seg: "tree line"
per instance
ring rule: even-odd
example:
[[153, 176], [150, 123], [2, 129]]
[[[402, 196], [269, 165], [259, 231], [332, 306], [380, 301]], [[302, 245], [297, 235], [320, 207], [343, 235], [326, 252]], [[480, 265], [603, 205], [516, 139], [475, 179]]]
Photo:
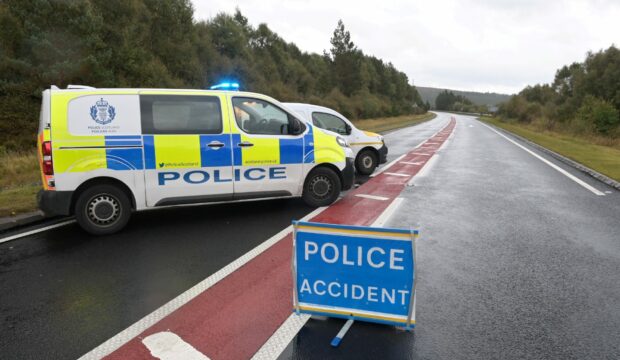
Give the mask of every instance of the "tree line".
[[53, 84], [62, 88], [69, 84], [83, 84], [98, 87], [132, 87], [205, 88], [220, 81], [235, 80], [241, 83], [242, 89], [267, 94], [279, 100], [308, 102], [331, 107], [352, 118], [391, 116], [426, 111], [425, 105], [405, 74], [383, 60], [364, 54], [353, 42], [342, 21], [338, 23], [331, 39], [331, 49], [321, 54], [303, 52], [295, 44], [287, 42], [265, 24], [253, 27], [239, 10], [232, 14], [221, 13], [207, 21], [196, 21], [190, 0], [79, 0], [69, 1], [47, 0], [2, 0], [0, 4], [0, 138], [0, 151], [32, 149], [36, 131], [41, 91]]
[[475, 104], [465, 96], [456, 94], [449, 90], [444, 90], [438, 94], [435, 100], [435, 109], [445, 111], [470, 112], [475, 113], [487, 113], [487, 106], [483, 105], [477, 105]]
[[583, 62], [576, 62], [558, 69], [553, 82], [549, 84], [539, 84], [527, 87], [504, 103], [500, 105], [498, 113], [502, 116], [523, 123], [536, 123], [548, 129], [567, 131], [579, 134], [590, 134], [612, 138], [620, 138], [620, 50], [613, 45], [607, 49], [596, 52], [589, 52]]

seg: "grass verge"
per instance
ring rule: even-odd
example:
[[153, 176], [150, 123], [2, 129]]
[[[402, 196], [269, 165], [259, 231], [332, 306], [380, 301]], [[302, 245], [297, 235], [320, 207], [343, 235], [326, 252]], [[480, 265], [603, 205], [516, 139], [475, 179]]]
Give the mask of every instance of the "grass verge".
[[429, 112], [421, 115], [406, 115], [394, 117], [367, 119], [353, 121], [356, 127], [363, 130], [375, 132], [384, 132], [401, 128], [418, 124], [425, 121], [431, 120], [438, 115]]
[[574, 135], [529, 128], [525, 125], [505, 122], [496, 118], [486, 117], [480, 117], [481, 120], [514, 133], [542, 146], [580, 163], [590, 168], [615, 180], [620, 182], [620, 149], [613, 147], [594, 144], [585, 139]]
[[[37, 209], [36, 198], [36, 193], [41, 189], [39, 168], [36, 154], [34, 153], [10, 153], [0, 154], [0, 174], [4, 174], [0, 179], [0, 217], [10, 216], [22, 213], [34, 211]], [[355, 121], [355, 125], [361, 129], [376, 132], [382, 132], [400, 128], [417, 124], [434, 118], [437, 114], [429, 113], [419, 115], [409, 115], [394, 117], [370, 119]]]

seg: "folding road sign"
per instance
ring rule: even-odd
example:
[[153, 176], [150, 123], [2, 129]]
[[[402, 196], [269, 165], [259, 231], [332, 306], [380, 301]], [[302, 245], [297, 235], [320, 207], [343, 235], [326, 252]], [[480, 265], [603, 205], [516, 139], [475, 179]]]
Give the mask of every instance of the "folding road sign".
[[365, 227], [303, 222], [294, 222], [293, 253], [294, 308], [296, 312], [372, 322], [398, 326], [409, 329], [415, 327], [415, 238], [419, 235], [416, 230]]

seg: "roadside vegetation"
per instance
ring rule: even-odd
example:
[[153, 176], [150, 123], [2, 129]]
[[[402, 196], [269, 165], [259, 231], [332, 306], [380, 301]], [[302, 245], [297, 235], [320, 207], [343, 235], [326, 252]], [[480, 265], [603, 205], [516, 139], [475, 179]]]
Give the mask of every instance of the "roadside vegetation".
[[611, 141], [607, 138], [596, 136], [581, 136], [565, 132], [559, 132], [548, 130], [532, 124], [524, 124], [514, 121], [511, 122], [491, 117], [481, 117], [480, 119], [491, 124], [509, 131], [584, 165], [617, 181], [620, 181], [620, 140], [618, 139]]
[[444, 90], [438, 94], [435, 100], [435, 105], [434, 109], [441, 111], [448, 111], [470, 113], [488, 113], [487, 105], [478, 105], [474, 104], [471, 100], [466, 97], [462, 95], [456, 94], [449, 90]]
[[553, 83], [529, 86], [500, 105], [496, 118], [483, 117], [482, 119], [526, 138], [587, 166], [620, 182], [620, 50], [612, 45], [609, 49], [588, 53], [583, 63], [576, 63], [557, 69]]
[[41, 91], [53, 84], [63, 88], [70, 84], [81, 84], [99, 87], [150, 87], [203, 89], [223, 81], [238, 81], [242, 89], [267, 94], [281, 101], [304, 102], [331, 107], [352, 119], [384, 117], [423, 113], [427, 110], [419, 94], [406, 75], [390, 63], [364, 53], [354, 44], [342, 21], [338, 23], [330, 39], [325, 39], [326, 50], [322, 54], [302, 52], [295, 44], [287, 42], [264, 23], [254, 27], [238, 9], [234, 15], [221, 13], [205, 21], [196, 21], [190, 0], [149, 1], [135, 0], [111, 3], [102, 0], [38, 1], [7, 0], [0, 2], [0, 73], [2, 77], [0, 84], [0, 151], [28, 151], [34, 147]]

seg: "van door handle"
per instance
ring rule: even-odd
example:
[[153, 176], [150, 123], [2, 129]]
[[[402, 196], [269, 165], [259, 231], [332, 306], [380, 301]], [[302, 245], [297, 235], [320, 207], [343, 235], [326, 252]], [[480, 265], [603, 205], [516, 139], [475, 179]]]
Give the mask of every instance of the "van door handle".
[[212, 141], [206, 146], [213, 148], [217, 150], [218, 149], [225, 146], [225, 144], [217, 141]]
[[240, 147], [250, 147], [254, 146], [254, 144], [247, 141], [243, 141], [243, 142], [236, 144]]

